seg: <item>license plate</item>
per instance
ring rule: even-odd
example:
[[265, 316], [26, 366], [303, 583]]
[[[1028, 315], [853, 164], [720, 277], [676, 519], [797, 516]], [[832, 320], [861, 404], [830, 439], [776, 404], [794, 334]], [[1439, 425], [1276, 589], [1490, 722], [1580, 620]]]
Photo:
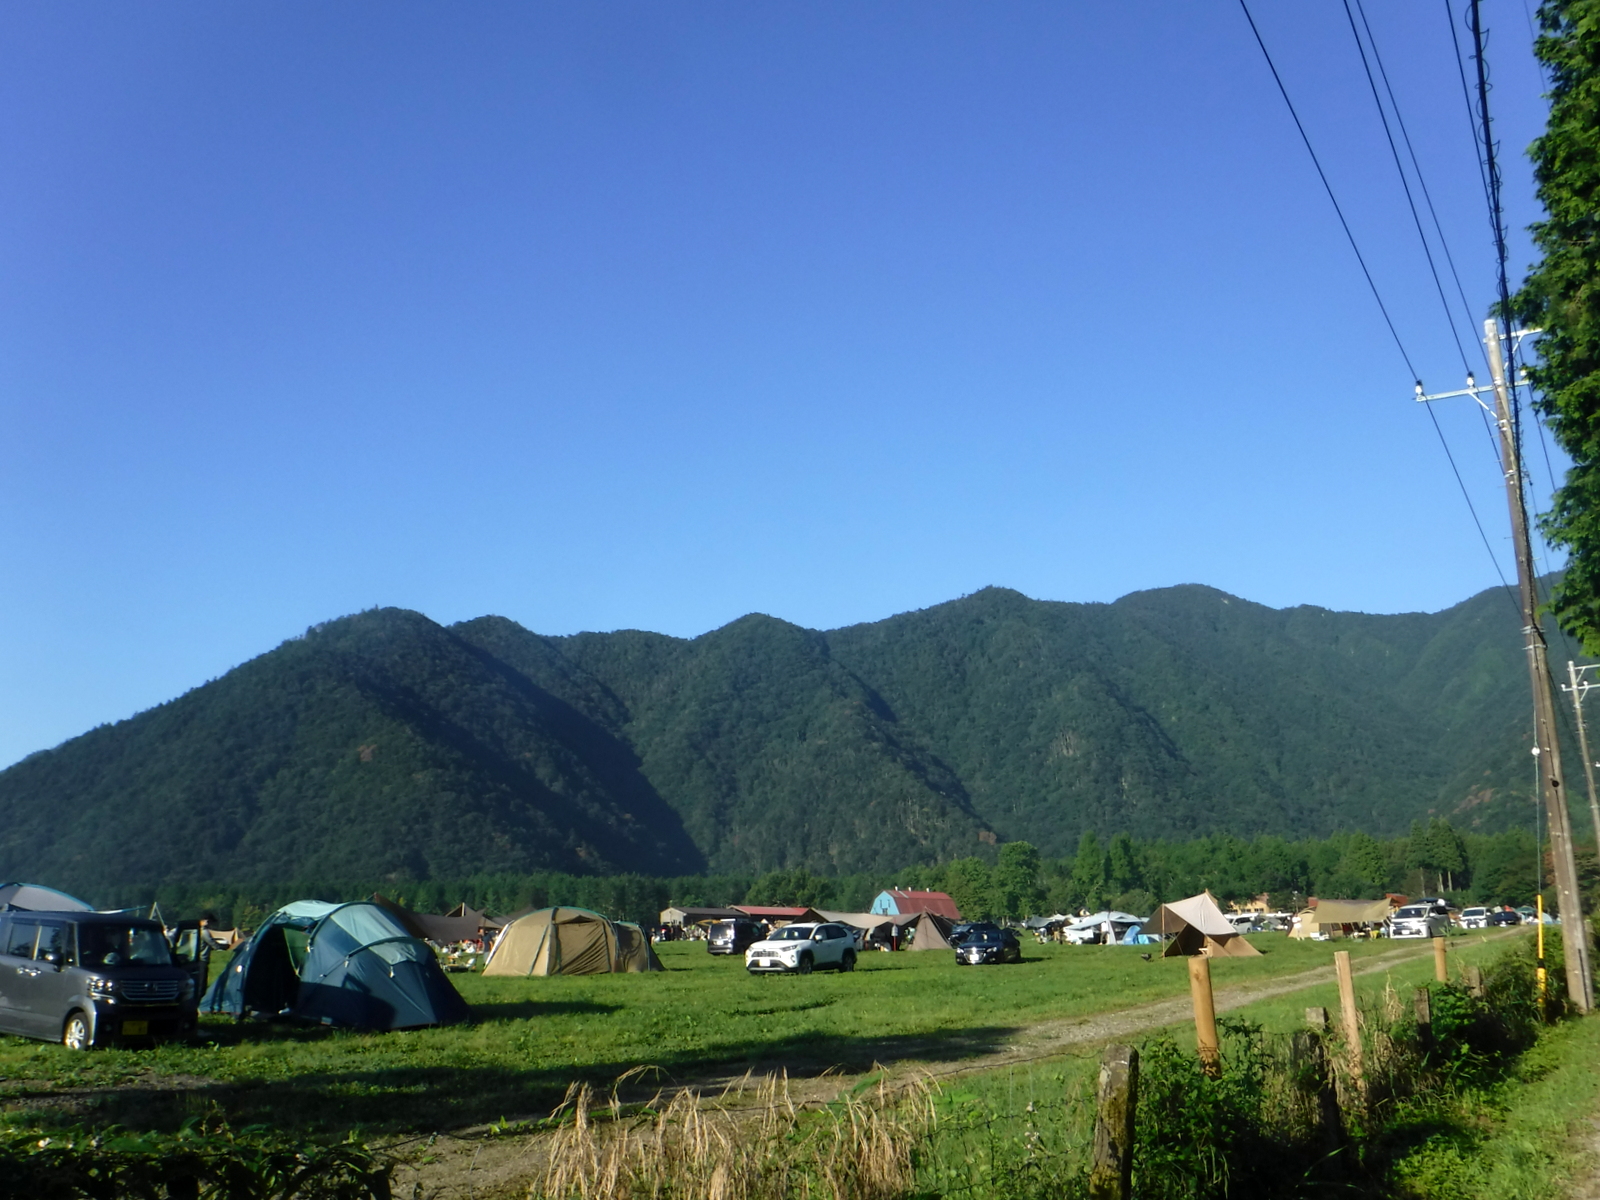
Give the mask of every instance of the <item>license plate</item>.
[[127, 1020], [122, 1023], [122, 1033], [126, 1036], [147, 1036], [149, 1031], [148, 1021], [142, 1020]]

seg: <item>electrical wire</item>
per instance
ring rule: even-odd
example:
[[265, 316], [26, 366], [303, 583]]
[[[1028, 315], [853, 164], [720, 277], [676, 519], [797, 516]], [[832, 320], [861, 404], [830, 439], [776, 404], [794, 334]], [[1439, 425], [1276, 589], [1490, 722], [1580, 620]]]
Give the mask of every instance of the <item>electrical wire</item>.
[[1343, 0], [1343, 5], [1366, 77], [1407, 202], [1445, 317], [1452, 338], [1455, 342], [1465, 373], [1470, 373], [1471, 369], [1446, 297], [1443, 285], [1398, 148], [1349, 0]]
[[[1421, 192], [1427, 206], [1435, 233], [1449, 268], [1468, 328], [1474, 328], [1473, 309], [1466, 296], [1462, 282], [1428, 187], [1396, 97], [1391, 84], [1363, 5], [1362, 0], [1355, 0], [1355, 9], [1359, 17], [1386, 93]], [[1444, 300], [1442, 288], [1430, 253], [1429, 258], [1430, 269], [1434, 269], [1435, 283], [1439, 287], [1453, 335], [1465, 367], [1467, 358], [1456, 329], [1448, 314], [1449, 305]], [[1394, 151], [1394, 141], [1385, 121], [1385, 132]], [[1407, 198], [1411, 202], [1414, 219], [1418, 216], [1408, 187]], [[1369, 86], [1372, 80], [1371, 69], [1367, 68]], [[1357, 45], [1360, 50], [1362, 40], [1357, 36]], [[1381, 118], [1383, 112], [1382, 104], [1378, 104]], [[1349, 4], [1346, 0], [1347, 17], [1349, 13]], [[1363, 54], [1363, 67], [1368, 66]], [[1405, 176], [1401, 170], [1401, 177], [1404, 184]], [[1421, 237], [1420, 219], [1418, 220], [1419, 232]]]
[[[1383, 316], [1398, 350], [1414, 380], [1418, 376], [1406, 351], [1357, 242], [1317, 155], [1305, 127], [1301, 121], [1280, 75], [1248, 8], [1247, 0], [1239, 0], [1242, 10], [1305, 146], [1365, 277], [1374, 298]], [[1475, 526], [1509, 599], [1510, 590], [1500, 563], [1487, 536], [1455, 459], [1431, 406], [1425, 404], [1434, 428]], [[1421, 235], [1421, 223], [1413, 203], [1412, 211]], [[1435, 281], [1440, 287], [1441, 299], [1443, 299], [1443, 290], [1435, 269]], [[1398, 154], [1391, 136], [1391, 149], [1395, 150], [1397, 167], [1399, 163]], [[1512, 605], [1521, 612], [1513, 598]], [[1373, 81], [1369, 71], [1369, 84]], [[1448, 302], [1445, 311], [1448, 319]], [[1408, 200], [1411, 195], [1407, 187]], [[1451, 320], [1452, 333], [1455, 328]], [[1429, 260], [1432, 267], [1431, 253]]]
[[1483, 527], [1441, 427], [1430, 403], [1422, 405], [1427, 411], [1463, 497], [1466, 502], [1474, 524], [1500, 580], [1504, 594], [1521, 621], [1521, 605], [1515, 596]]
[[1240, 0], [1240, 6], [1305, 146], [1338, 218], [1396, 346], [1413, 381], [1419, 378], [1341, 207], [1280, 75], [1249, 10], [1247, 0]]

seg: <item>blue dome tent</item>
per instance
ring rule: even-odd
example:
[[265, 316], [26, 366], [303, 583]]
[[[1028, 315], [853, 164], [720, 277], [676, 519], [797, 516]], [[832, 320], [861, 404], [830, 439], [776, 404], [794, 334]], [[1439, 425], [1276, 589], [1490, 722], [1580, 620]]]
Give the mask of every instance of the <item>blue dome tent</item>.
[[329, 1024], [382, 1031], [457, 1023], [470, 1019], [467, 1007], [440, 967], [428, 945], [410, 935], [394, 916], [370, 901], [336, 905], [318, 901], [299, 901], [283, 907], [266, 920], [209, 991], [204, 1010], [241, 1017], [251, 1014], [294, 1016]]

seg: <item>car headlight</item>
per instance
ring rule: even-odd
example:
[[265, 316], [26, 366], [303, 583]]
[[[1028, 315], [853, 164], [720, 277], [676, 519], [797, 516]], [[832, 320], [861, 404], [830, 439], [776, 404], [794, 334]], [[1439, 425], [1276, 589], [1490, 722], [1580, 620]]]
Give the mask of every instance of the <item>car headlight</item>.
[[88, 983], [88, 990], [91, 996], [98, 998], [108, 998], [114, 995], [116, 990], [115, 981], [98, 977], [91, 977]]

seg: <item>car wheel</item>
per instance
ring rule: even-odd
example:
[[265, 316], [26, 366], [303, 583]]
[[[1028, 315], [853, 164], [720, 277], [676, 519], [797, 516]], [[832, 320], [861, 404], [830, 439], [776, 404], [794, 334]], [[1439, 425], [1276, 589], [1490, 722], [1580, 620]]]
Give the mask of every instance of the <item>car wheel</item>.
[[840, 970], [844, 972], [850, 972], [854, 970], [856, 963], [856, 954], [852, 951], [846, 951], [841, 959], [840, 966]]
[[811, 974], [813, 970], [813, 958], [808, 954], [803, 956], [799, 959], [796, 970], [798, 974], [805, 975]]
[[85, 1051], [92, 1047], [92, 1035], [88, 1019], [81, 1011], [75, 1011], [68, 1016], [63, 1027], [62, 1043], [68, 1050]]

